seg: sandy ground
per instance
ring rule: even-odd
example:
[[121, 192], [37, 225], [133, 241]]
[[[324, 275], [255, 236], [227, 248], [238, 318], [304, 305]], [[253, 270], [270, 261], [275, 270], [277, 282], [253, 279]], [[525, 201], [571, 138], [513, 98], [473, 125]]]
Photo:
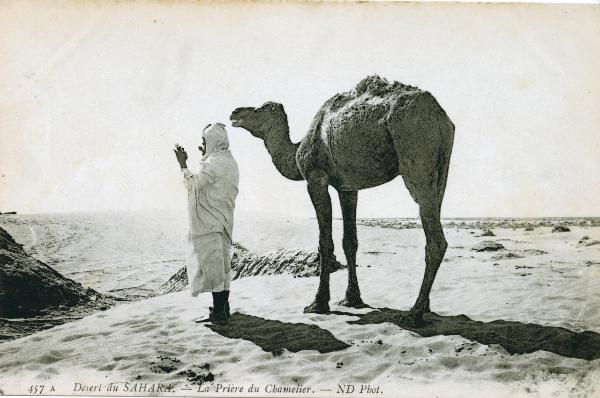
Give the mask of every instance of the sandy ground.
[[[497, 229], [495, 237], [478, 237], [480, 231], [446, 229], [450, 247], [431, 294], [431, 309], [438, 314], [426, 338], [394, 324], [397, 311], [352, 310], [333, 304], [344, 296], [347, 274], [342, 270], [332, 275], [332, 314], [320, 315], [301, 313], [316, 293], [317, 278], [294, 278], [288, 275], [251, 277], [232, 282], [232, 311], [236, 313], [227, 327], [211, 327], [193, 320], [205, 317], [209, 297], [192, 298], [186, 291], [123, 305], [30, 336], [0, 345], [0, 387], [5, 394], [25, 393], [33, 382], [60, 385], [60, 394], [73, 393], [73, 382], [95, 384], [111, 382], [146, 383], [176, 383], [178, 395], [191, 394], [181, 388], [207, 386], [213, 395], [217, 384], [239, 386], [276, 384], [280, 386], [309, 385], [309, 394], [334, 395], [339, 384], [348, 383], [378, 385], [387, 396], [442, 396], [446, 397], [485, 396], [600, 396], [600, 359], [580, 359], [582, 352], [597, 353], [600, 328], [600, 245], [582, 246], [578, 242], [585, 234], [592, 240], [600, 240], [600, 227], [572, 227], [569, 233], [551, 233], [548, 227], [532, 231]], [[424, 240], [421, 229], [398, 230], [359, 226], [359, 279], [364, 300], [373, 307], [408, 310], [416, 298], [424, 267]], [[313, 220], [292, 223], [281, 222], [273, 225], [267, 249], [279, 246], [313, 249], [316, 244]], [[469, 249], [482, 240], [494, 240], [523, 258], [497, 259], [499, 252], [475, 252]], [[469, 339], [456, 335], [445, 335], [445, 322], [463, 319]], [[507, 335], [533, 352], [515, 355], [501, 345]], [[538, 331], [541, 337], [536, 347], [519, 337], [519, 330]], [[241, 243], [252, 249], [268, 238], [256, 234], [245, 234]], [[552, 338], [570, 349], [560, 355], [548, 351]], [[481, 321], [489, 331], [480, 336], [472, 321]], [[563, 342], [567, 330], [597, 332], [578, 334]], [[341, 222], [336, 222], [334, 230], [339, 247]], [[490, 322], [499, 319], [520, 324]], [[465, 313], [469, 318], [448, 318]]]

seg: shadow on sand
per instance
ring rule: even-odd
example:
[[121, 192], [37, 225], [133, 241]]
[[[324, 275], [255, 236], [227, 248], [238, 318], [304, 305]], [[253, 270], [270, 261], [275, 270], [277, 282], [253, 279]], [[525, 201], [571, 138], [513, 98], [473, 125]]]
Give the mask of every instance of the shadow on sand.
[[[512, 354], [530, 353], [540, 350], [547, 351], [567, 357], [589, 360], [600, 358], [600, 334], [589, 331], [577, 333], [564, 328], [521, 323], [512, 321], [498, 320], [490, 322], [482, 322], [473, 320], [464, 315], [452, 316], [443, 316], [433, 313], [429, 313], [424, 316], [426, 323], [423, 327], [401, 327], [414, 332], [424, 337], [429, 337], [439, 335], [460, 335], [466, 339], [487, 345], [496, 344], [501, 346], [508, 352]], [[376, 324], [386, 322], [399, 325], [401, 316], [408, 315], [408, 311], [404, 311], [382, 308], [378, 311], [374, 311], [364, 314], [350, 314], [361, 319], [347, 322], [351, 324]]]
[[287, 323], [235, 312], [231, 317], [226, 325], [219, 325], [207, 324], [206, 326], [224, 337], [248, 340], [256, 344], [266, 351], [278, 356], [285, 349], [294, 353], [303, 350], [316, 350], [321, 353], [327, 353], [342, 350], [350, 346], [336, 339], [330, 332], [317, 326], [300, 323]]

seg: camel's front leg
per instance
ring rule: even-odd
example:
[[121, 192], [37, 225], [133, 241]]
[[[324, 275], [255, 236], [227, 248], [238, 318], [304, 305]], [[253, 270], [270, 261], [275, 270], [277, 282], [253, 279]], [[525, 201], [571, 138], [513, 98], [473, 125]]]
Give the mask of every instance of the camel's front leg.
[[334, 247], [332, 237], [332, 215], [331, 200], [328, 191], [328, 176], [323, 172], [312, 172], [307, 178], [309, 194], [316, 212], [319, 228], [320, 279], [319, 286], [314, 302], [303, 310], [306, 313], [325, 313], [329, 312], [329, 308], [330, 290], [329, 286], [330, 276], [330, 266], [333, 256]]
[[347, 262], [348, 274], [348, 285], [345, 297], [339, 304], [344, 306], [356, 308], [362, 308], [366, 307], [361, 298], [360, 290], [356, 273], [356, 254], [358, 246], [356, 223], [357, 191], [338, 191], [343, 218], [344, 233], [343, 238], [343, 248]]

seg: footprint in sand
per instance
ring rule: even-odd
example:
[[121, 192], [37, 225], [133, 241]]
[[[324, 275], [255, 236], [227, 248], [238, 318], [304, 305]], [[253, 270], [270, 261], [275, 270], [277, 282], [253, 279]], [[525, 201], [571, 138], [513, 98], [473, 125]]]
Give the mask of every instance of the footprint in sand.
[[61, 372], [57, 369], [53, 367], [49, 367], [44, 370], [44, 375], [48, 375], [53, 376], [59, 375]]
[[173, 345], [174, 346], [165, 345], [165, 347], [157, 352], [162, 356], [175, 356], [183, 354], [186, 350], [185, 348], [181, 346], [177, 346]]
[[522, 381], [525, 377], [525, 373], [523, 372], [511, 371], [505, 371], [494, 375], [493, 377], [497, 380], [504, 383], [509, 382]]
[[15, 348], [5, 350], [4, 353], [5, 354], [9, 355], [19, 351], [19, 347], [15, 347]]
[[136, 360], [140, 360], [148, 358], [146, 354], [140, 354], [142, 353], [139, 354], [125, 355], [117, 356], [113, 357], [113, 361]]
[[64, 337], [59, 341], [63, 342], [66, 342], [73, 341], [78, 339], [92, 336], [92, 334], [84, 333], [80, 333], [82, 334], [77, 334], [69, 335]]
[[443, 357], [439, 359], [440, 364], [446, 368], [450, 369], [454, 369], [460, 366], [462, 361], [458, 358], [454, 357]]
[[140, 324], [142, 322], [134, 319], [130, 319], [128, 320], [114, 323], [110, 324], [110, 327], [115, 327], [128, 325], [131, 326], [136, 326]]
[[154, 324], [151, 324], [137, 328], [132, 330], [133, 333], [139, 333], [155, 330], [157, 326], [153, 323]]
[[119, 370], [126, 370], [138, 365], [137, 363], [127, 363], [123, 364], [119, 364], [120, 366], [116, 369]]
[[73, 349], [69, 349], [65, 350], [52, 350], [46, 353], [38, 358], [37, 362], [41, 364], [49, 364], [57, 362], [62, 360], [66, 358], [66, 356], [72, 352], [73, 352]]
[[114, 370], [114, 369], [117, 365], [116, 363], [113, 363], [109, 364], [100, 368], [97, 369], [100, 371], [110, 371]]

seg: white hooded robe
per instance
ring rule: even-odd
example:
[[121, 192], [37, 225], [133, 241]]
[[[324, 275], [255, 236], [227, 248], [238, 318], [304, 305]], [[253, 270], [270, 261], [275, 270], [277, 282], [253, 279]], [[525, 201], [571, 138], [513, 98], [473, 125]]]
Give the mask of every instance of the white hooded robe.
[[230, 144], [223, 124], [217, 123], [207, 127], [202, 134], [205, 139], [206, 153], [201, 160], [199, 172], [195, 174], [186, 168], [182, 169], [188, 196], [188, 214], [189, 218], [188, 251], [186, 262], [187, 273], [191, 294], [195, 296], [202, 292], [217, 292], [229, 289], [231, 280], [231, 250], [235, 201], [238, 191], [239, 173], [237, 164], [228, 148]]

